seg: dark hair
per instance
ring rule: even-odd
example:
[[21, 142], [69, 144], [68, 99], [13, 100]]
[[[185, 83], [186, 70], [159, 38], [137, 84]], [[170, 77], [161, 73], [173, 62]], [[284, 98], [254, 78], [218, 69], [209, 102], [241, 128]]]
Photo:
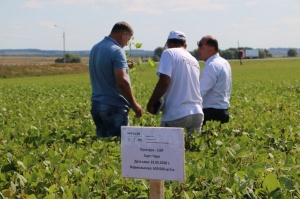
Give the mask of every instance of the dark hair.
[[172, 43], [176, 46], [184, 46], [186, 42], [185, 40], [179, 39], [169, 39], [166, 41]]
[[133, 34], [133, 30], [131, 26], [127, 23], [123, 21], [116, 23], [113, 27], [111, 31], [111, 33], [119, 33], [125, 31], [131, 34], [132, 36]]
[[219, 48], [218, 47], [218, 41], [214, 38], [208, 38], [206, 41], [206, 45], [214, 47], [217, 52]]

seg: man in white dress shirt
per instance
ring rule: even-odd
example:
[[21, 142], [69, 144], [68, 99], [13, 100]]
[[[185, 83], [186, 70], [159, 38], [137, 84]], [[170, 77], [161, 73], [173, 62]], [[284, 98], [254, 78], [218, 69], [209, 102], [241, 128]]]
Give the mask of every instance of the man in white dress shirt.
[[218, 52], [218, 42], [212, 35], [207, 35], [202, 38], [198, 43], [198, 52], [200, 59], [205, 62], [204, 67], [201, 73], [200, 80], [200, 90], [203, 100], [203, 104], [202, 104], [204, 115], [204, 120], [203, 125], [205, 125], [206, 121], [220, 121], [221, 123], [225, 123], [229, 121], [229, 113], [228, 109], [230, 106], [230, 98], [232, 87], [232, 78], [231, 67], [227, 60], [221, 57]]

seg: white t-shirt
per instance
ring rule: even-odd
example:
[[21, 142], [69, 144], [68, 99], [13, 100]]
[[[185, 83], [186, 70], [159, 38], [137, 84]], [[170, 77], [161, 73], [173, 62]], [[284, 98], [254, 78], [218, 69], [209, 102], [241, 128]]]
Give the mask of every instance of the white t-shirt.
[[202, 98], [200, 92], [200, 69], [198, 61], [184, 48], [171, 48], [163, 51], [157, 71], [157, 75], [163, 74], [169, 76], [171, 79], [170, 84], [164, 96], [164, 104], [162, 116], [162, 121], [170, 121], [194, 114], [203, 114], [202, 107]]

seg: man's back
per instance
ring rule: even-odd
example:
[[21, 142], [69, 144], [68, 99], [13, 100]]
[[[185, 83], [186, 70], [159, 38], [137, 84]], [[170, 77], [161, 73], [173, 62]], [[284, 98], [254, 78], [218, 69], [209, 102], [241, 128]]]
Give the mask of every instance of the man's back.
[[[104, 39], [93, 47], [90, 54], [89, 66], [91, 83], [92, 87], [92, 95], [91, 99], [97, 101], [107, 104], [121, 107], [128, 104], [126, 100], [121, 95], [118, 88], [117, 89], [116, 81], [114, 73], [114, 69], [121, 68], [126, 68], [127, 72], [129, 67], [127, 67], [125, 54], [120, 46], [112, 39], [106, 36]], [[128, 80], [129, 82], [129, 75]]]
[[163, 112], [162, 121], [168, 121], [183, 117], [192, 114], [197, 114], [202, 111], [201, 104], [202, 100], [199, 88], [199, 82], [200, 70], [199, 65], [197, 61], [186, 49], [182, 48], [171, 48], [164, 51], [161, 58], [157, 74], [164, 74], [170, 77], [171, 81], [168, 89], [164, 96], [165, 106]]
[[208, 108], [225, 109], [229, 108], [230, 104], [230, 97], [232, 86], [232, 81], [231, 68], [227, 60], [224, 59], [217, 54], [208, 59], [205, 63], [205, 66], [201, 74], [200, 86], [201, 94], [203, 98], [203, 108]]

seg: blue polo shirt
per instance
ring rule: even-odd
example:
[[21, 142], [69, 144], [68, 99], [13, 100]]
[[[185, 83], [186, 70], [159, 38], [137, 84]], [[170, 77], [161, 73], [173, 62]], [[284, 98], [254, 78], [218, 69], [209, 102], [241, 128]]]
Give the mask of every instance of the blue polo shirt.
[[121, 46], [113, 39], [109, 37], [105, 37], [104, 39], [95, 45], [93, 47], [90, 53], [89, 62], [89, 66], [90, 80], [92, 88], [92, 93], [91, 100], [100, 102], [104, 104], [111, 105], [119, 107], [130, 107], [128, 102], [121, 94], [117, 86], [114, 73], [114, 69], [118, 69], [122, 68], [126, 70], [127, 79], [130, 83], [129, 72], [129, 68], [126, 60], [126, 56], [125, 52]]

